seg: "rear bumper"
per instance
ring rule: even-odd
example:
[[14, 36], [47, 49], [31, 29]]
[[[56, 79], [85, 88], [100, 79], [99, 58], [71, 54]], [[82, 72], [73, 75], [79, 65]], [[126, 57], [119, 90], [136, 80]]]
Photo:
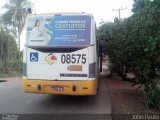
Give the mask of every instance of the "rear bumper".
[[[79, 81], [55, 81], [39, 80], [33, 80], [23, 79], [23, 86], [24, 92], [31, 93], [39, 93], [44, 94], [42, 93], [50, 94], [54, 94], [71, 95], [79, 95], [83, 96], [88, 95], [96, 95], [97, 91], [97, 88], [98, 84], [97, 80], [93, 80]], [[62, 87], [64, 89], [62, 90], [55, 90], [51, 88], [54, 86]]]

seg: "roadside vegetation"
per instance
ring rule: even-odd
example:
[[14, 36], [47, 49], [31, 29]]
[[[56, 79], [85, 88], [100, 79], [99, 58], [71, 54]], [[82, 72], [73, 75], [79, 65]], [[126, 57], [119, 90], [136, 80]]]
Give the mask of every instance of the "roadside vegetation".
[[0, 71], [4, 73], [8, 73], [10, 71], [17, 71], [17, 54], [18, 56], [17, 52], [18, 53], [17, 43], [16, 45], [15, 37], [11, 30], [12, 29], [8, 29], [7, 26], [3, 26], [3, 24], [0, 28]]
[[20, 38], [22, 31], [24, 27], [26, 17], [28, 13], [28, 8], [32, 8], [32, 6], [33, 6], [31, 2], [27, 0], [8, 0], [4, 6], [2, 8], [5, 12], [1, 15], [0, 16], [0, 75], [1, 77], [9, 75], [9, 76], [16, 75], [20, 75], [20, 74], [22, 70], [22, 51], [20, 51]]
[[133, 9], [133, 15], [128, 18], [122, 20], [122, 19], [115, 18], [114, 22], [109, 22], [105, 23], [99, 27], [98, 32], [98, 39], [100, 40], [103, 47], [103, 51], [109, 56], [111, 63], [111, 71], [116, 73], [123, 77], [123, 80], [126, 80], [126, 76], [128, 72], [134, 75], [133, 82], [133, 86], [137, 85], [144, 88], [144, 95], [146, 106], [149, 108], [154, 107], [160, 110], [160, 90], [159, 86], [160, 80], [160, 21], [160, 0], [134, 0]]

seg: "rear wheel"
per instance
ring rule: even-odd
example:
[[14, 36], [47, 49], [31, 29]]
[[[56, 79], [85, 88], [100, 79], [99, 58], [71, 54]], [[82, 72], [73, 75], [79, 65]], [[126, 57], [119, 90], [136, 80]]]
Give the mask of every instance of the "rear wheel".
[[98, 94], [99, 91], [99, 87], [98, 85], [97, 92]]

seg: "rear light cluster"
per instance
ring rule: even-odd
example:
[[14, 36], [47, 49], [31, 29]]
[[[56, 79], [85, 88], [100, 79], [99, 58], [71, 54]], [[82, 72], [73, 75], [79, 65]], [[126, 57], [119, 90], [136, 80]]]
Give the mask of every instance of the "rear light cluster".
[[96, 63], [93, 63], [89, 64], [89, 78], [95, 78], [96, 74]]

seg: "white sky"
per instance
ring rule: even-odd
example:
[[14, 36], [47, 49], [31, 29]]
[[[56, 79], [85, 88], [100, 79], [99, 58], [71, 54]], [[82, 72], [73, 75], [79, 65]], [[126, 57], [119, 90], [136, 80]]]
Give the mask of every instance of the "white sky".
[[[118, 17], [118, 11], [112, 11], [112, 9], [116, 10], [122, 7], [123, 8], [127, 7], [127, 9], [121, 11], [121, 18], [125, 18], [130, 16], [132, 14], [131, 10], [132, 8], [133, 0], [29, 0], [33, 2], [34, 6], [33, 14], [34, 13], [43, 13], [68, 12], [80, 12], [91, 13], [93, 14], [97, 24], [97, 26], [99, 26], [99, 22], [103, 19], [105, 21], [113, 21], [115, 17]], [[0, 0], [0, 8], [4, 5], [7, 0]], [[22, 39], [22, 47], [24, 43], [24, 39]], [[0, 9], [0, 13], [2, 13], [2, 9]], [[23, 36], [22, 34], [22, 38], [24, 38]]]
[[122, 7], [123, 8], [127, 7], [127, 9], [126, 10], [122, 10], [121, 13], [122, 18], [130, 16], [132, 14], [131, 11], [133, 0], [31, 0], [35, 5], [35, 11], [32, 12], [40, 13], [44, 13], [61, 12], [80, 12], [91, 13], [93, 14], [98, 25], [100, 21], [100, 19], [103, 19], [105, 21], [113, 21], [115, 17], [118, 17], [118, 10], [117, 12], [113, 12], [112, 9], [118, 9]]

